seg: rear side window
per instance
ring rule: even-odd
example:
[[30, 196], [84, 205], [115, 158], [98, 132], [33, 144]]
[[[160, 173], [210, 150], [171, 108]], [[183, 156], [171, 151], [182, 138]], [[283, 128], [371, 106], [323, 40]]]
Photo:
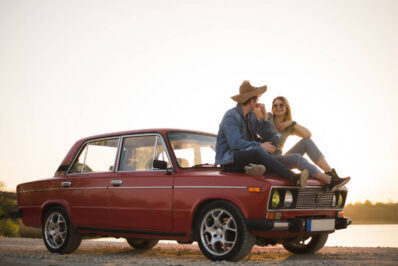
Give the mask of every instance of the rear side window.
[[114, 166], [117, 152], [118, 142], [118, 138], [114, 139], [109, 139], [94, 141], [87, 143], [84, 147], [75, 161], [72, 167], [69, 172], [69, 174], [83, 173], [104, 172], [111, 172], [114, 170]]

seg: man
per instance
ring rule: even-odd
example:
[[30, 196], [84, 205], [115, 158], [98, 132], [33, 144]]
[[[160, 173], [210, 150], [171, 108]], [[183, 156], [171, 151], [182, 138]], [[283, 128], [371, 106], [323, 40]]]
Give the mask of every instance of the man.
[[[216, 146], [216, 164], [220, 164], [224, 171], [241, 172], [245, 171], [250, 174], [263, 175], [266, 169], [286, 178], [302, 189], [306, 186], [308, 176], [308, 172], [305, 168], [300, 174], [296, 174], [276, 159], [270, 153], [273, 147], [278, 143], [279, 139], [278, 133], [274, 131], [269, 121], [265, 120], [261, 121], [257, 119], [253, 112], [257, 107], [265, 115], [265, 108], [264, 104], [259, 104], [258, 99], [266, 90], [267, 86], [257, 87], [252, 86], [249, 81], [244, 81], [240, 87], [239, 94], [230, 98], [237, 102], [237, 106], [231, 109], [226, 112], [220, 124]], [[264, 143], [263, 139], [272, 140]], [[296, 160], [302, 160], [297, 157]]]

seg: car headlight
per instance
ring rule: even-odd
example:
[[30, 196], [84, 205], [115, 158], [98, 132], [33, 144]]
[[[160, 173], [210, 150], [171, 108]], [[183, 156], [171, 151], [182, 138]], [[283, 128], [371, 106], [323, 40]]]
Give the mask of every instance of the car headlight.
[[332, 203], [332, 207], [336, 207], [337, 201], [337, 199], [336, 194], [333, 194]]
[[274, 190], [272, 196], [272, 207], [276, 208], [277, 207], [279, 206], [280, 202], [280, 194], [278, 190]]
[[343, 202], [343, 198], [341, 193], [339, 193], [338, 196], [337, 203], [337, 207], [340, 208], [342, 206]]
[[284, 207], [286, 208], [290, 208], [292, 206], [293, 202], [293, 196], [290, 190], [287, 190], [285, 194], [284, 203]]

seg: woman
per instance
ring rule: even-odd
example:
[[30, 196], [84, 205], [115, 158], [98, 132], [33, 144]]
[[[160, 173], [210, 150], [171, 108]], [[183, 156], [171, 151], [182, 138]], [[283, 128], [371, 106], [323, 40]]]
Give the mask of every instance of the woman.
[[295, 135], [302, 138], [294, 147], [289, 150], [286, 154], [292, 154], [297, 153], [302, 155], [307, 154], [312, 161], [325, 172], [317, 171], [314, 177], [315, 178], [329, 184], [329, 188], [337, 186], [338, 187], [345, 185], [350, 179], [350, 177], [344, 178], [340, 178], [337, 174], [334, 168], [331, 168], [324, 156], [311, 138], [311, 132], [303, 126], [293, 121], [291, 109], [289, 102], [285, 97], [279, 96], [274, 99], [272, 105], [272, 113], [267, 113], [265, 119], [271, 121], [281, 136], [281, 140], [279, 144], [276, 148], [276, 153], [282, 154], [282, 149], [289, 135]]

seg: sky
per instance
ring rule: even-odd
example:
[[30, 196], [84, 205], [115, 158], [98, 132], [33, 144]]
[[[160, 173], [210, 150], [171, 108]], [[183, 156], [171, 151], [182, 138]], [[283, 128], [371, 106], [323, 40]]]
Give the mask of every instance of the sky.
[[[350, 176], [348, 202], [398, 202], [398, 127], [396, 117], [398, 109], [398, 0], [271, 1], [238, 0], [162, 1], [114, 1], [0, 0], [0, 137], [2, 141], [0, 152], [0, 180], [6, 183], [7, 190], [14, 191], [17, 184], [51, 177], [72, 145], [79, 139], [92, 135], [117, 131], [160, 127], [190, 129], [216, 133], [223, 114], [236, 104], [229, 98], [238, 93], [242, 80], [248, 80], [255, 86], [268, 85], [268, 90], [260, 99], [270, 111], [273, 97], [282, 95], [288, 98], [292, 107], [294, 121], [307, 127], [329, 163], [342, 176]], [[300, 139], [293, 137], [288, 140], [286, 150]]]

